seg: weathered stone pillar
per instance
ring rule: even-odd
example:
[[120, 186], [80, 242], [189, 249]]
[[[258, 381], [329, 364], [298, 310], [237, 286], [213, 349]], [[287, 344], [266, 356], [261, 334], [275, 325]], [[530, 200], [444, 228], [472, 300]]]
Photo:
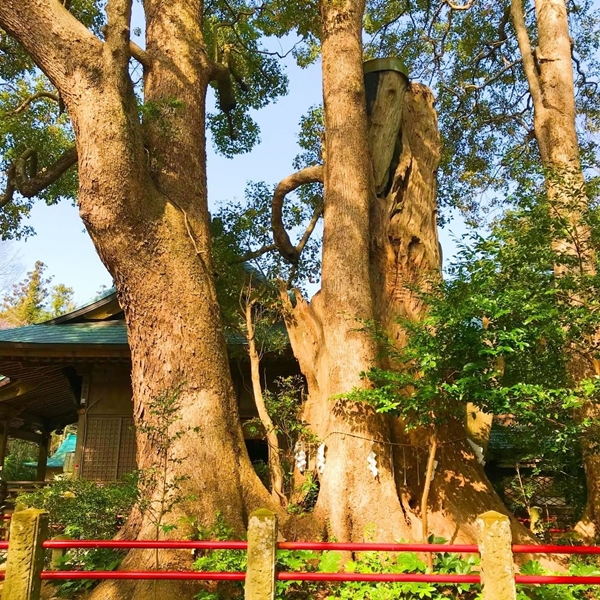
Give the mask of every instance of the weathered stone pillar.
[[[62, 562], [62, 560], [67, 552], [67, 549], [62, 548], [56, 549], [56, 548], [51, 550], [50, 570], [60, 570]], [[60, 535], [52, 538], [52, 540], [59, 541], [65, 541], [74, 539], [70, 536], [66, 535]]]
[[507, 516], [495, 511], [489, 511], [477, 517], [478, 541], [481, 558], [481, 576], [483, 591], [483, 600], [516, 600], [516, 591], [510, 522]]
[[276, 573], [275, 569], [277, 536], [277, 518], [274, 513], [266, 509], [259, 509], [250, 514], [248, 530], [248, 555], [245, 589], [245, 600], [274, 600], [275, 594]]
[[3, 587], [2, 600], [39, 600], [40, 596], [41, 584], [40, 574], [43, 568], [44, 554], [42, 544], [47, 537], [48, 531], [48, 512], [36, 509], [28, 509], [13, 513], [10, 530], [10, 545], [7, 561], [5, 579]]

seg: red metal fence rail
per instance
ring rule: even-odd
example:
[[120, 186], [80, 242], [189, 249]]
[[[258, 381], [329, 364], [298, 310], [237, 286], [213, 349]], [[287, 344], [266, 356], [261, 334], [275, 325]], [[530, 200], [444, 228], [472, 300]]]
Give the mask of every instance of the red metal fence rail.
[[[455, 584], [484, 584], [484, 597], [489, 574], [483, 569], [483, 582], [481, 573], [461, 574], [433, 573], [367, 573], [345, 572], [328, 573], [320, 572], [277, 572], [272, 562], [272, 580], [328, 582], [397, 582]], [[248, 564], [248, 572], [146, 571], [99, 571], [43, 570], [38, 558], [37, 580], [147, 580], [250, 581], [250, 558]], [[39, 556], [43, 556], [42, 550], [95, 549], [99, 548], [129, 550], [152, 549], [205, 550], [229, 550], [246, 551], [254, 543], [249, 535], [249, 541], [103, 540], [38, 540]], [[274, 535], [272, 549], [287, 550], [335, 551], [342, 552], [401, 552], [478, 554], [483, 546], [471, 544], [418, 544], [384, 543], [308, 542], [276, 542]], [[572, 546], [515, 544], [511, 545], [508, 536], [507, 547], [511, 570], [513, 554], [550, 555], [600, 555], [600, 546]], [[544, 575], [527, 575], [515, 574], [513, 582], [531, 585], [550, 584], [557, 585], [600, 585], [600, 576]], [[8, 550], [9, 563], [11, 542], [0, 542], [0, 550]], [[34, 600], [39, 596], [31, 595], [26, 598]]]
[[[134, 540], [47, 540], [43, 542], [43, 549], [120, 549], [124, 550], [145, 549], [228, 550], [248, 550], [248, 541], [178, 541]], [[124, 580], [185, 580], [244, 581], [246, 572], [147, 571], [43, 571], [40, 577], [44, 580]], [[277, 572], [277, 580], [337, 582], [351, 581], [374, 582], [412, 582], [458, 584], [478, 584], [482, 581], [479, 575], [404, 573], [398, 574], [296, 572]], [[380, 552], [429, 552], [438, 553], [479, 554], [478, 545], [375, 543], [297, 542], [281, 542], [276, 545], [279, 550], [342, 551], [359, 552], [371, 551]], [[511, 546], [514, 554], [548, 555], [553, 554], [582, 555], [600, 555], [600, 546], [517, 545]], [[559, 584], [600, 585], [600, 576], [536, 575], [517, 575], [514, 581], [524, 584]], [[0, 550], [9, 550], [9, 542], [0, 542]]]

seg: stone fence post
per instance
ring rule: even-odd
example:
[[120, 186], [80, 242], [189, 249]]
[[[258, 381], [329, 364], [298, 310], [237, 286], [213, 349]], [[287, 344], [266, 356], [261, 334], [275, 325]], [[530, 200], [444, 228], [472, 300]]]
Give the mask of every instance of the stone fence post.
[[266, 509], [259, 509], [250, 514], [248, 532], [247, 567], [245, 586], [245, 600], [274, 600], [275, 596], [276, 568], [275, 570], [277, 542], [277, 518], [274, 513]]
[[41, 584], [40, 574], [43, 568], [44, 552], [42, 545], [48, 534], [48, 512], [36, 509], [26, 509], [14, 513], [11, 520], [9, 549], [2, 595], [2, 600], [39, 600], [40, 596]]
[[483, 593], [483, 600], [516, 600], [516, 591], [510, 522], [507, 516], [495, 511], [490, 511], [480, 515], [477, 519], [478, 541], [481, 558], [481, 578]]
[[[62, 565], [63, 559], [69, 550], [65, 549], [55, 549], [57, 548], [51, 550], [50, 566], [50, 570], [60, 570]], [[65, 535], [59, 535], [52, 538], [53, 541], [69, 541], [73, 539], [71, 536]]]

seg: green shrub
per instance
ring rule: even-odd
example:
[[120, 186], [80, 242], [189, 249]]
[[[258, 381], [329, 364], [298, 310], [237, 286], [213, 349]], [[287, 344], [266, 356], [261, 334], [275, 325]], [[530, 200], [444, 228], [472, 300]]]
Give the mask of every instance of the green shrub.
[[48, 511], [51, 528], [58, 533], [62, 533], [76, 539], [111, 539], [118, 530], [123, 520], [129, 513], [137, 497], [137, 488], [135, 478], [130, 477], [124, 481], [101, 485], [94, 482], [81, 479], [73, 479], [57, 480], [48, 485], [30, 493], [19, 494], [16, 502], [27, 507], [43, 509]]
[[[390, 583], [354, 582], [312, 582], [278, 581], [276, 585], [276, 598], [280, 600], [311, 600], [315, 598], [326, 600], [394, 600], [400, 598], [407, 600], [446, 600], [450, 599], [471, 600], [481, 600], [481, 589], [479, 585], [471, 584]], [[342, 564], [342, 555], [333, 551], [320, 552], [279, 550], [277, 554], [277, 571], [379, 573], [426, 573], [426, 564], [415, 552], [363, 552], [354, 560]], [[600, 590], [593, 586], [573, 585], [517, 585], [517, 600], [589, 600], [600, 597]], [[194, 568], [201, 571], [224, 572], [242, 572], [246, 570], [246, 552], [231, 550], [201, 551], [194, 564]], [[466, 575], [478, 573], [479, 557], [472, 555], [465, 557], [452, 553], [434, 553], [433, 573]], [[244, 582], [211, 582], [196, 596], [196, 600], [242, 600], [244, 596]], [[237, 538], [219, 514], [215, 525], [211, 528], [200, 532], [199, 539], [216, 540], [227, 540]], [[570, 574], [584, 576], [600, 574], [597, 566], [576, 558], [570, 568]], [[537, 561], [530, 561], [521, 566], [520, 574], [535, 575], [549, 574]], [[433, 543], [446, 543], [442, 538], [434, 538]]]
[[[600, 589], [596, 586], [574, 585], [517, 585], [517, 600], [588, 600], [600, 598]], [[576, 576], [596, 576], [600, 575], [600, 571], [596, 565], [584, 564], [575, 557], [570, 566], [568, 574]], [[520, 567], [520, 574], [525, 575], [544, 575], [551, 574], [537, 561], [529, 561]]]
[[5, 481], [30, 481], [36, 479], [36, 468], [27, 466], [22, 463], [33, 461], [37, 461], [38, 455], [38, 446], [32, 442], [16, 439], [12, 439], [8, 441], [7, 454], [2, 475]]
[[[129, 477], [124, 481], [102, 485], [82, 479], [58, 480], [31, 493], [20, 494], [16, 500], [22, 506], [47, 510], [49, 514], [49, 518], [52, 535], [63, 534], [75, 539], [112, 539], [126, 518], [138, 496], [136, 477]], [[125, 553], [110, 549], [94, 549], [88, 550], [74, 549], [67, 552], [61, 561], [60, 568], [64, 570], [113, 570], [117, 568]], [[94, 587], [99, 582], [88, 580], [56, 581], [58, 596], [71, 598]]]

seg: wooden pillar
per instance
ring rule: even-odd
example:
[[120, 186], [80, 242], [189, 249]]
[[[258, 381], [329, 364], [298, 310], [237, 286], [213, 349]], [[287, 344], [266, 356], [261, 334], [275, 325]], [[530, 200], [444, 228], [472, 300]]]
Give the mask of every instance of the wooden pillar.
[[39, 446], [38, 459], [36, 478], [37, 481], [43, 481], [45, 480], [49, 446], [50, 440], [50, 433], [46, 431], [42, 431], [42, 439]]
[[9, 424], [9, 420], [6, 418], [0, 421], [0, 423], [2, 430], [0, 434], [0, 480], [4, 480], [4, 465], [6, 456], [8, 439]]
[[[80, 478], [83, 471], [83, 465], [84, 455], [83, 450], [86, 437], [87, 425], [86, 411], [85, 407], [78, 410], [77, 435], [72, 477], [75, 478]], [[84, 383], [86, 380], [84, 375], [84, 377]]]

